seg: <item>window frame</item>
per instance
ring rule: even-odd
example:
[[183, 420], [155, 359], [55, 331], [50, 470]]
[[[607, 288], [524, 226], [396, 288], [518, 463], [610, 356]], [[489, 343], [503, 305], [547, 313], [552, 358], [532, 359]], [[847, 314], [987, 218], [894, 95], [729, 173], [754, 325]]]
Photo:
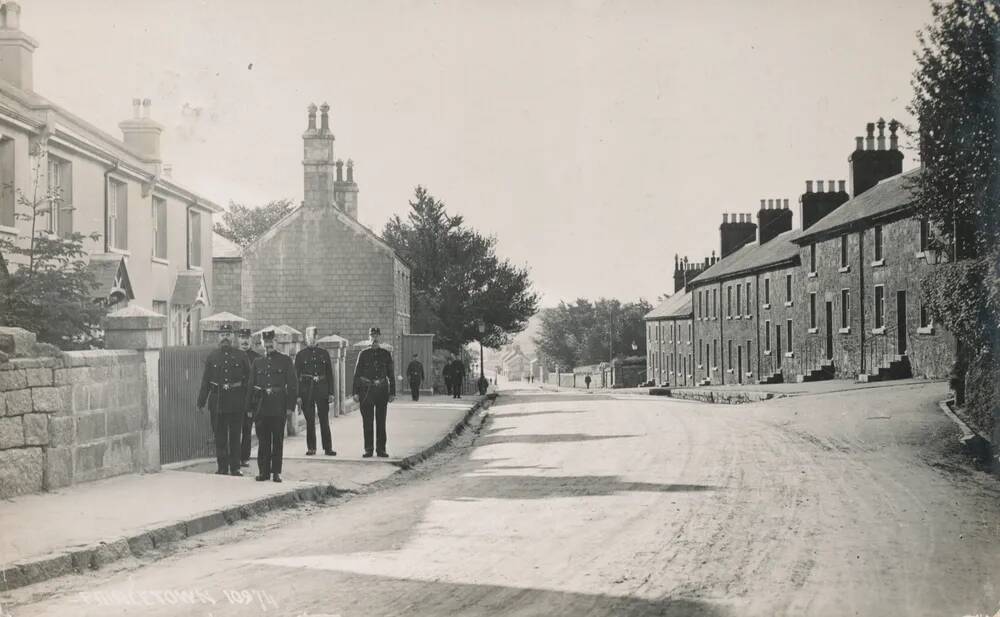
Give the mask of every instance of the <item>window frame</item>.
[[874, 307], [873, 315], [875, 327], [877, 329], [885, 327], [885, 286], [882, 284], [878, 284], [874, 286], [873, 299]]
[[848, 234], [843, 234], [841, 237], [841, 249], [840, 254], [841, 259], [840, 268], [847, 268], [849, 265], [849, 249]]
[[770, 304], [770, 281], [769, 277], [764, 279], [764, 304]]
[[810, 273], [814, 275], [817, 271], [817, 244], [814, 242], [810, 244]]
[[128, 183], [113, 177], [108, 177], [108, 197], [109, 201], [106, 215], [105, 226], [106, 237], [109, 249], [121, 252], [128, 251]]
[[151, 214], [152, 230], [152, 258], [167, 261], [169, 253], [168, 249], [169, 238], [167, 220], [167, 199], [153, 194], [151, 201], [152, 210]]
[[881, 224], [876, 224], [873, 229], [874, 236], [873, 245], [873, 249], [874, 261], [879, 262], [883, 261], [884, 257], [884, 245], [883, 228]]
[[851, 317], [850, 310], [850, 288], [843, 288], [841, 291], [841, 329], [849, 329]]
[[786, 276], [786, 302], [792, 302], [792, 273], [787, 273]]
[[817, 319], [816, 296], [816, 292], [810, 292], [809, 297], [809, 317], [810, 315], [809, 328], [813, 330], [817, 329]]
[[[201, 245], [202, 219], [202, 213], [194, 208], [188, 208], [187, 213], [187, 268], [190, 270], [201, 270], [204, 256], [203, 248]], [[198, 232], [197, 236], [193, 235], [192, 223], [195, 219], [198, 223]], [[197, 244], [197, 258], [198, 263], [194, 263], [193, 251]], [[198, 242], [191, 242], [196, 236]]]

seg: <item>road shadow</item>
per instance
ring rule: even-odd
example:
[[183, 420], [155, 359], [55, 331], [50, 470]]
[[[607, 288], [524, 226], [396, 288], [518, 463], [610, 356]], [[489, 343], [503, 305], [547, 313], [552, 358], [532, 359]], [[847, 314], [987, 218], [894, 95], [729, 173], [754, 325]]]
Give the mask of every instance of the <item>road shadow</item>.
[[714, 491], [720, 489], [714, 486], [695, 484], [662, 484], [658, 483], [623, 481], [617, 476], [560, 476], [492, 475], [478, 474], [457, 478], [454, 485], [450, 486], [444, 498], [462, 500], [470, 498], [489, 499], [542, 499], [564, 497], [581, 497], [610, 496], [624, 492], [649, 492], [658, 493]]
[[602, 401], [615, 400], [611, 397], [603, 394], [571, 394], [560, 392], [538, 392], [510, 391], [501, 393], [492, 407], [497, 408], [506, 405], [523, 405], [535, 403], [550, 403], [557, 402], [561, 403]]
[[[314, 612], [321, 611], [346, 617], [376, 617], [405, 615], [409, 617], [440, 617], [446, 615], [470, 617], [503, 615], [507, 617], [536, 617], [540, 615], [551, 615], [579, 617], [595, 616], [636, 617], [727, 617], [732, 613], [723, 606], [696, 599], [666, 597], [654, 599], [495, 585], [427, 581], [343, 573], [349, 579], [331, 587], [327, 572], [325, 587], [331, 591], [348, 587], [357, 590], [380, 590], [377, 594], [355, 593], [342, 594], [334, 592], [327, 595], [301, 594], [309, 600], [282, 604], [285, 610]], [[297, 577], [307, 576], [306, 571], [297, 570]]]
[[590, 413], [584, 410], [547, 410], [549, 411], [526, 412], [514, 412], [495, 414], [491, 414], [494, 419], [501, 419], [527, 417], [531, 417], [547, 415], [566, 414], [577, 414]]
[[618, 435], [591, 435], [580, 433], [557, 433], [555, 434], [531, 434], [509, 435], [489, 435], [476, 441], [476, 446], [483, 446], [507, 443], [518, 443], [535, 444], [581, 442], [640, 437], [641, 435], [624, 434]]

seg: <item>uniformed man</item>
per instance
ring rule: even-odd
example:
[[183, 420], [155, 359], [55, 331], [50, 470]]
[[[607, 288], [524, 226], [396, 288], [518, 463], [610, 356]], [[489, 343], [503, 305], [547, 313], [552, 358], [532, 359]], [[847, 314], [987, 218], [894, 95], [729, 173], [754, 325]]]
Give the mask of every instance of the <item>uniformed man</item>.
[[246, 353], [232, 346], [233, 326], [226, 324], [221, 326], [219, 333], [219, 347], [211, 352], [206, 360], [197, 405], [203, 412], [207, 403], [213, 416], [217, 463], [217, 474], [240, 476], [240, 442], [243, 419], [247, 412], [250, 366]]
[[[253, 417], [252, 409], [249, 405], [249, 396], [248, 399], [248, 412], [243, 419], [242, 432], [240, 464], [241, 467], [249, 467], [249, 461], [251, 456]], [[252, 334], [250, 328], [243, 328], [238, 331], [239, 348], [247, 355], [249, 364], [252, 368], [254, 361], [261, 356], [252, 347]]]
[[454, 396], [454, 380], [453, 359], [449, 358], [445, 363], [442, 369], [442, 374], [446, 387], [447, 394], [450, 396]]
[[336, 453], [332, 448], [332, 440], [329, 419], [329, 409], [333, 399], [333, 375], [332, 362], [328, 351], [317, 346], [317, 327], [306, 327], [306, 346], [296, 354], [294, 363], [299, 382], [299, 397], [300, 407], [305, 415], [307, 432], [307, 448], [306, 455], [316, 455], [316, 439], [315, 420], [318, 411], [322, 445], [326, 455], [335, 457]]
[[275, 482], [281, 482], [281, 475], [286, 418], [294, 412], [297, 395], [297, 379], [294, 366], [291, 359], [275, 349], [273, 329], [262, 332], [265, 355], [254, 362], [251, 373], [251, 394], [254, 407], [256, 430], [258, 438], [258, 470], [257, 481], [265, 481], [270, 478]]
[[364, 443], [364, 458], [371, 458], [373, 449], [373, 421], [376, 434], [374, 446], [379, 457], [388, 457], [386, 450], [386, 425], [387, 405], [394, 399], [395, 393], [394, 365], [390, 352], [379, 345], [380, 329], [373, 326], [370, 331], [370, 346], [359, 353], [352, 385], [352, 399], [359, 403], [363, 423]]
[[452, 363], [453, 393], [453, 398], [461, 398], [462, 386], [463, 386], [466, 370], [464, 363], [460, 357], [456, 357]]
[[420, 386], [425, 377], [423, 365], [419, 360], [419, 354], [413, 353], [412, 359], [407, 368], [407, 375], [413, 401], [419, 401], [419, 392]]

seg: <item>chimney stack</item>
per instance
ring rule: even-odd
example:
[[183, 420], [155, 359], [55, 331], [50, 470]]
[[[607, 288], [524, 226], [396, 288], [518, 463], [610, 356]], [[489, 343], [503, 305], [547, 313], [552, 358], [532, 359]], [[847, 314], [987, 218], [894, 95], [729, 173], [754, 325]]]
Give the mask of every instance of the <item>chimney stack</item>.
[[325, 101], [320, 107], [321, 116], [321, 120], [320, 133], [325, 135], [330, 134], [329, 117], [328, 115], [330, 107]]
[[835, 190], [838, 182], [830, 179], [827, 192], [823, 190], [823, 181], [818, 181], [818, 190], [813, 192], [811, 181], [806, 181], [806, 191], [800, 198], [800, 203], [799, 221], [803, 230], [811, 226], [847, 201], [850, 197], [844, 189], [845, 181], [839, 181], [839, 190]]
[[[762, 245], [768, 242], [780, 234], [792, 229], [792, 214], [790, 210], [781, 208], [781, 199], [776, 199], [772, 200], [768, 200], [768, 208], [762, 208], [757, 214], [758, 228], [757, 226], [758, 243]], [[775, 202], [777, 207], [771, 207]]]
[[756, 240], [757, 230], [757, 225], [751, 221], [751, 215], [744, 213], [732, 213], [731, 215], [723, 214], [723, 222], [720, 226], [720, 258], [724, 259], [728, 255], [745, 245]]
[[[305, 207], [315, 208], [336, 207], [335, 191], [334, 138], [328, 127], [325, 132], [316, 128], [316, 116], [317, 106], [312, 103], [307, 107], [307, 130], [303, 133], [304, 201]], [[322, 114], [326, 122], [326, 110]]]
[[899, 128], [899, 124], [894, 119], [889, 123], [890, 135], [889, 149], [885, 149], [884, 136], [885, 121], [880, 119], [878, 124], [879, 128], [878, 149], [876, 149], [874, 131], [876, 124], [871, 122], [866, 125], [867, 136], [865, 140], [867, 145], [866, 149], [853, 151], [848, 159], [850, 165], [852, 193], [853, 198], [860, 195], [885, 179], [902, 173], [903, 154], [898, 150], [898, 139], [895, 132]]
[[142, 100], [134, 98], [132, 102], [133, 111], [132, 118], [118, 123], [123, 135], [123, 140], [126, 145], [143, 159], [149, 162], [157, 163], [161, 162], [160, 139], [163, 127], [150, 118], [151, 101], [148, 97]]
[[20, 21], [21, 7], [19, 3], [13, 0], [9, 0], [0, 7], [0, 79], [8, 82], [19, 89], [26, 92], [33, 92], [33, 52], [38, 46], [38, 42], [20, 30]]

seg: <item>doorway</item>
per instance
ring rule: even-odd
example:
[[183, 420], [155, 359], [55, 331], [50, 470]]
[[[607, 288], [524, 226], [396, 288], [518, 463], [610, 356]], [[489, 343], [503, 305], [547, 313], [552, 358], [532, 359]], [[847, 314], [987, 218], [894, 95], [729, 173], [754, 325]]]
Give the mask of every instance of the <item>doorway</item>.
[[738, 383], [743, 384], [743, 346], [737, 346], [738, 364], [737, 362], [738, 371], [737, 375], [738, 379]]
[[782, 351], [781, 325], [775, 325], [776, 345], [775, 353], [776, 357], [776, 366], [780, 369], [782, 366]]
[[896, 323], [897, 335], [897, 353], [901, 355], [907, 353], [907, 330], [906, 307], [906, 291], [897, 291], [896, 303], [897, 313]]
[[833, 305], [832, 301], [827, 301], [825, 304], [826, 326], [826, 351], [825, 356], [827, 360], [833, 360]]

